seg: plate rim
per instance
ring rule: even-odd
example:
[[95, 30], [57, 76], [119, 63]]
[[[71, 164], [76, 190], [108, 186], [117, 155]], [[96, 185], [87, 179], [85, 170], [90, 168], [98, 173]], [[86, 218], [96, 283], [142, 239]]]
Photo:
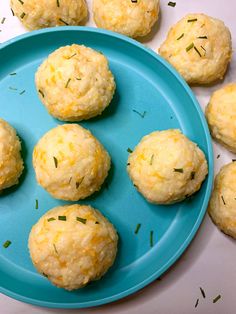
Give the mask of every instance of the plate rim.
[[206, 137], [208, 160], [208, 173], [206, 190], [202, 206], [197, 219], [191, 231], [186, 239], [175, 253], [162, 267], [162, 268], [156, 271], [150, 276], [136, 285], [119, 293], [98, 300], [72, 303], [60, 303], [38, 300], [33, 298], [27, 297], [6, 288], [0, 287], [0, 292], [11, 298], [33, 305], [50, 308], [73, 309], [85, 308], [98, 306], [117, 301], [134, 293], [145, 287], [164, 273], [177, 261], [188, 247], [193, 239], [196, 235], [205, 215], [210, 198], [213, 185], [214, 175], [214, 163], [213, 146], [208, 126], [203, 112], [194, 93], [186, 82], [175, 69], [175, 68], [152, 49], [133, 39], [125, 36], [121, 34], [106, 30], [93, 27], [81, 26], [62, 26], [56, 27], [46, 28], [25, 33], [21, 35], [12, 38], [4, 42], [0, 46], [0, 51], [9, 46], [30, 37], [39, 36], [42, 34], [49, 33], [71, 31], [94, 33], [99, 33], [106, 36], [111, 36], [133, 45], [147, 53], [159, 61], [173, 75], [186, 91], [191, 99], [197, 111]]

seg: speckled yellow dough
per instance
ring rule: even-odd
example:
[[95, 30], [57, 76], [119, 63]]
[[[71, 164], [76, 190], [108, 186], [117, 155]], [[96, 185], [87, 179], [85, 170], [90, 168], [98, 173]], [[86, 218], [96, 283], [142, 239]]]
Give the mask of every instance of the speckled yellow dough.
[[68, 290], [72, 290], [81, 288], [90, 282], [101, 278], [112, 265], [116, 257], [118, 237], [115, 229], [111, 223], [98, 211], [89, 206], [75, 204], [75, 205], [57, 207], [49, 211], [39, 219], [39, 220], [33, 227], [30, 233], [28, 245], [32, 261], [37, 270], [55, 285]]
[[142, 139], [128, 158], [127, 169], [130, 177], [138, 191], [150, 202], [156, 204], [169, 204], [179, 202], [199, 190], [208, 172], [207, 162], [204, 154], [199, 148], [178, 130], [167, 130], [163, 131], [156, 131], [142, 138]]
[[46, 107], [49, 113], [60, 120], [69, 121], [79, 121], [91, 118], [101, 114], [105, 108], [109, 105], [113, 97], [116, 87], [113, 75], [109, 69], [108, 60], [103, 54], [85, 46], [84, 45], [74, 45], [62, 47], [53, 52], [40, 66], [37, 71], [35, 77], [36, 87], [40, 98], [42, 102]]
[[208, 209], [208, 212], [212, 220], [218, 228], [226, 234], [236, 238], [236, 185], [236, 163], [233, 162], [222, 167], [220, 171], [217, 175], [215, 179], [214, 187]]
[[11, 0], [10, 4], [15, 16], [17, 16], [24, 26], [30, 30], [56, 26], [75, 25], [79, 25], [82, 21], [86, 19], [88, 13], [87, 6], [85, 0], [21, 0]]
[[158, 19], [159, 9], [159, 0], [140, 0], [136, 1], [126, 0], [93, 0], [93, 12], [94, 20], [96, 24], [99, 28], [103, 28], [129, 36], [134, 38], [147, 35], [151, 31], [152, 27]]
[[189, 84], [208, 84], [223, 78], [232, 55], [232, 50], [231, 35], [229, 30], [222, 21], [203, 14], [188, 14], [170, 29], [167, 38], [163, 43], [159, 49], [160, 55], [173, 65], [177, 70]]
[[211, 133], [214, 138], [223, 145], [229, 150], [236, 153], [236, 83], [232, 83], [227, 85], [220, 89], [214, 92], [206, 109], [206, 116]]
[[110, 159], [109, 155], [100, 142], [87, 130], [76, 124], [61, 125], [47, 132], [39, 141], [35, 147], [33, 153], [33, 163], [38, 183], [54, 197], [58, 199], [76, 201], [87, 197], [99, 190], [107, 175], [110, 168]]
[[20, 154], [21, 148], [21, 144], [14, 128], [8, 123], [2, 119], [0, 119], [0, 191], [4, 189], [8, 188], [18, 183], [18, 180], [23, 170], [23, 161]]

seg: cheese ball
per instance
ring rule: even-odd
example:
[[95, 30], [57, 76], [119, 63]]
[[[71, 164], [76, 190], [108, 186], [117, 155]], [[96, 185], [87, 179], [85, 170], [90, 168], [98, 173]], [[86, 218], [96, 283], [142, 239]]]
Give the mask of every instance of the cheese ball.
[[49, 211], [39, 219], [30, 232], [28, 244], [32, 261], [38, 272], [45, 276], [56, 286], [68, 290], [73, 290], [81, 288], [90, 282], [101, 278], [112, 265], [116, 257], [118, 237], [115, 229], [111, 223], [98, 211], [89, 206], [77, 204], [57, 207]]
[[198, 148], [196, 144], [192, 142], [178, 130], [166, 130], [162, 131], [157, 131], [145, 136], [129, 156], [127, 166], [127, 170], [134, 185], [141, 194], [150, 202], [156, 204], [172, 204], [183, 200], [199, 190], [208, 172], [207, 162], [203, 152]]
[[236, 100], [236, 83], [232, 83], [227, 85], [213, 93], [209, 103], [206, 109], [206, 116], [211, 133], [215, 140], [216, 140], [228, 149], [234, 153], [236, 153]]
[[150, 33], [152, 27], [158, 19], [159, 9], [159, 0], [144, 0], [140, 1], [122, 0], [93, 0], [93, 12], [94, 20], [97, 26], [97, 27], [106, 29], [123, 34], [127, 36], [135, 38], [140, 36], [144, 36]]
[[2, 119], [0, 119], [0, 191], [10, 187], [17, 184], [19, 178], [22, 173], [23, 169], [23, 161], [20, 154], [21, 148], [21, 144], [19, 139], [16, 133], [15, 129]]
[[61, 125], [47, 132], [39, 141], [35, 147], [33, 153], [33, 163], [38, 183], [51, 194], [54, 198], [63, 200], [76, 201], [87, 197], [100, 189], [107, 175], [110, 168], [110, 157], [102, 145], [89, 131], [78, 125], [74, 124], [68, 124], [66, 125]]
[[101, 114], [105, 108], [109, 105], [113, 97], [115, 89], [115, 83], [113, 75], [109, 69], [108, 60], [103, 54], [85, 46], [72, 44], [74, 45], [62, 47], [53, 52], [39, 67], [35, 76], [35, 81], [38, 94], [42, 102], [46, 107], [49, 113], [60, 120], [67, 121], [79, 121], [89, 119]]
[[11, 0], [10, 3], [13, 14], [18, 17], [21, 22], [27, 29], [32, 30], [49, 27], [57, 26], [74, 25], [78, 25], [86, 19], [88, 14], [87, 7], [85, 0], [39, 0], [41, 1], [33, 0]]
[[231, 34], [229, 30], [222, 21], [208, 16], [204, 14], [189, 14], [182, 19], [175, 25], [170, 30], [166, 39], [159, 49], [160, 55], [173, 65], [177, 70], [189, 84], [208, 84], [223, 78], [231, 58], [232, 52]]
[[217, 175], [215, 179], [214, 187], [210, 202], [209, 203], [208, 212], [212, 220], [219, 229], [226, 234], [236, 239], [236, 163], [232, 162], [222, 167], [220, 171]]

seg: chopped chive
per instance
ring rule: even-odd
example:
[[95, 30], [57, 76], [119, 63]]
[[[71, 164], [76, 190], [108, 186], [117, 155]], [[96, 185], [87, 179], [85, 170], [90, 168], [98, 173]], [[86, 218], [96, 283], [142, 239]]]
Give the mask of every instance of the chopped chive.
[[232, 162], [235, 162], [236, 160], [236, 159], [232, 159]]
[[206, 52], [206, 50], [201, 44], [201, 48]]
[[68, 182], [70, 184], [72, 180], [72, 178], [71, 176]]
[[58, 220], [65, 221], [67, 220], [67, 217], [65, 216], [58, 216]]
[[21, 95], [25, 93], [25, 90], [24, 90], [19, 93]]
[[12, 15], [15, 16], [15, 14], [12, 8], [11, 9]]
[[17, 0], [23, 5], [25, 3], [21, 0]]
[[194, 44], [192, 42], [190, 45], [186, 47], [186, 51], [188, 52], [189, 51], [194, 47]]
[[137, 113], [137, 114], [143, 118], [145, 117], [146, 113], [146, 111], [145, 111], [142, 113], [138, 112], [137, 110], [133, 109], [133, 112]]
[[6, 19], [6, 17], [3, 17], [1, 21], [1, 24], [5, 24], [4, 23]]
[[55, 163], [55, 168], [59, 167], [58, 166], [58, 161], [56, 157], [54, 156], [53, 155], [54, 165]]
[[199, 299], [198, 298], [195, 304], [195, 309], [197, 307], [199, 303]]
[[127, 150], [128, 153], [132, 153], [133, 151], [133, 149], [132, 151], [129, 147]]
[[25, 16], [26, 15], [24, 11], [20, 16], [20, 17], [22, 20]]
[[153, 247], [153, 233], [155, 232], [151, 231], [150, 232], [150, 246]]
[[213, 299], [213, 303], [216, 303], [220, 298], [221, 300], [221, 295], [219, 295]]
[[68, 23], [63, 20], [64, 19], [59, 18], [59, 22], [60, 21], [66, 25], [70, 25]]
[[56, 220], [54, 217], [50, 217], [52, 218], [48, 218], [47, 221], [50, 222]]
[[12, 242], [9, 240], [7, 240], [3, 245], [4, 248], [8, 248], [11, 244]]
[[174, 172], [183, 173], [183, 171], [184, 173], [183, 168], [174, 168]]
[[70, 59], [74, 57], [77, 53], [75, 53], [68, 58], [69, 59]]
[[196, 38], [200, 39], [208, 39], [208, 37], [206, 36], [200, 36]]
[[76, 78], [76, 80], [81, 80], [81, 78]]
[[192, 171], [194, 172], [191, 172], [191, 176], [190, 179], [193, 180], [194, 180], [196, 172]]
[[134, 233], [137, 234], [138, 234], [139, 230], [141, 226], [141, 224], [139, 222], [137, 225]]
[[10, 76], [13, 76], [17, 74], [18, 73], [12, 72], [14, 73], [10, 73]]
[[55, 249], [56, 254], [58, 254], [58, 252], [55, 244], [53, 242], [54, 251]]
[[38, 92], [42, 95], [43, 99], [45, 96], [43, 92], [39, 89]]
[[97, 220], [95, 223], [96, 224], [100, 224]]
[[184, 37], [184, 33], [183, 33], [176, 39], [179, 40]]
[[150, 163], [151, 166], [153, 164], [154, 154], [151, 156]]
[[67, 81], [66, 86], [65, 84], [65, 88], [67, 88], [71, 80], [71, 79], [70, 77]]
[[39, 203], [38, 205], [38, 199], [36, 199], [35, 202], [35, 209], [36, 209], [40, 208], [38, 207]]
[[170, 2], [172, 1], [168, 2], [168, 6], [175, 7], [176, 6], [176, 2]]
[[139, 1], [137, 0], [131, 0], [132, 3], [137, 3]]
[[59, 0], [56, 0], [57, 4], [57, 7], [60, 7], [60, 3]]
[[223, 196], [221, 194], [221, 198], [224, 205], [226, 205], [225, 201]]
[[48, 278], [48, 275], [43, 272], [42, 275], [47, 278]]
[[203, 288], [200, 287], [200, 290], [203, 297], [204, 299], [206, 297], [205, 292], [203, 289]]
[[202, 56], [199, 51], [196, 47], [197, 46], [194, 46], [194, 50], [197, 52], [200, 57], [202, 57]]
[[220, 154], [218, 154], [217, 157], [218, 160], [220, 158]]
[[130, 166], [130, 163], [127, 163], [127, 166]]
[[83, 224], [86, 224], [87, 220], [87, 219], [79, 217], [75, 217], [77, 218], [75, 219]]
[[187, 22], [193, 22], [197, 21], [197, 18], [195, 18], [187, 20]]
[[77, 180], [76, 184], [76, 188], [77, 190], [82, 183], [84, 179], [84, 176], [79, 183]]
[[18, 89], [14, 87], [12, 87], [10, 86], [9, 89], [15, 91]]

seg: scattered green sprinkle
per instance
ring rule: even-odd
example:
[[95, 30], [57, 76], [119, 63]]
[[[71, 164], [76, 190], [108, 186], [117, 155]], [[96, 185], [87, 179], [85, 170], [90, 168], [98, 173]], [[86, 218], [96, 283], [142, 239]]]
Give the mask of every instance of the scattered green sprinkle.
[[183, 33], [176, 39], [179, 40], [184, 37], [184, 33]]
[[13, 10], [14, 9], [11, 9], [12, 15], [15, 16], [15, 14]]
[[150, 231], [150, 246], [153, 247], [153, 236], [154, 232], [152, 231]]
[[168, 2], [168, 6], [175, 7], [176, 6], [176, 2], [170, 2], [172, 1]]
[[24, 5], [24, 2], [21, 0], [17, 0], [23, 5]]
[[97, 220], [95, 223], [96, 224], [100, 224]]
[[10, 76], [13, 76], [17, 74], [18, 73], [12, 72], [14, 73], [10, 73]]
[[206, 36], [200, 36], [196, 38], [200, 39], [208, 39], [208, 37]]
[[198, 298], [195, 304], [195, 309], [197, 307], [199, 303], [199, 299]]
[[65, 84], [65, 88], [67, 88], [71, 80], [71, 79], [70, 77], [67, 81], [66, 86]]
[[187, 22], [193, 22], [197, 21], [197, 18], [195, 18], [187, 20]]
[[59, 167], [58, 166], [58, 161], [56, 157], [54, 156], [53, 155], [54, 165], [55, 163], [55, 168]]
[[131, 0], [132, 3], [137, 3], [139, 1], [137, 0]]
[[235, 162], [236, 160], [236, 159], [232, 159], [232, 162]]
[[82, 183], [84, 179], [84, 177], [83, 177], [80, 182], [76, 182], [76, 188], [77, 190]]
[[35, 202], [35, 209], [36, 209], [40, 208], [38, 207], [39, 203], [38, 205], [38, 199], [36, 199]]
[[194, 46], [194, 50], [197, 52], [200, 57], [202, 57], [201, 53], [199, 51], [196, 46]]
[[25, 90], [24, 90], [19, 93], [21, 95], [25, 93]]
[[9, 240], [7, 240], [3, 245], [4, 248], [8, 248], [11, 244], [12, 242]]
[[57, 2], [57, 7], [60, 7], [60, 3], [59, 0], [55, 1]]
[[9, 89], [15, 91], [18, 89], [14, 87], [12, 87], [10, 86]]
[[201, 44], [201, 48], [206, 52], [206, 50]]
[[26, 15], [24, 11], [20, 16], [20, 17], [22, 20], [25, 16]]
[[183, 173], [183, 171], [184, 173], [183, 168], [174, 168], [174, 172]]
[[5, 24], [4, 23], [6, 19], [6, 17], [3, 17], [1, 21], [1, 24]]
[[204, 299], [206, 297], [205, 292], [201, 286], [200, 289], [200, 290], [203, 297]]
[[129, 147], [127, 150], [128, 153], [132, 153], [133, 151], [133, 149], [132, 151]]
[[225, 201], [223, 196], [221, 194], [221, 198], [224, 205], [226, 205]]
[[217, 157], [218, 160], [220, 158], [220, 154], [218, 154]]
[[191, 174], [190, 179], [193, 180], [194, 180], [196, 172], [192, 171], [194, 172], [191, 172]]
[[133, 112], [137, 113], [141, 118], [144, 118], [146, 114], [146, 111], [145, 111], [142, 113], [138, 112], [137, 110], [133, 109]]
[[130, 163], [127, 163], [127, 166], [130, 166]]
[[68, 23], [63, 20], [64, 19], [59, 18], [59, 22], [60, 21], [66, 25], [70, 25]]
[[39, 88], [38, 92], [39, 92], [44, 99], [45, 95], [44, 94]]
[[137, 225], [134, 233], [137, 234], [138, 234], [139, 230], [141, 226], [141, 224], [139, 222]]
[[48, 223], [49, 222], [57, 220], [53, 217], [47, 219]]
[[187, 53], [189, 51], [194, 47], [194, 43], [192, 43], [187, 47], [186, 48]]
[[72, 178], [71, 176], [68, 182], [70, 184], [72, 180]]
[[58, 252], [55, 244], [53, 242], [54, 251], [55, 249], [56, 254], [58, 254]]
[[150, 163], [151, 166], [153, 164], [154, 154], [151, 156]]
[[76, 80], [81, 80], [81, 78], [76, 78]]
[[65, 221], [67, 220], [67, 217], [65, 216], [58, 216], [58, 220]]
[[47, 278], [48, 278], [48, 275], [43, 272], [42, 275]]
[[74, 57], [77, 53], [75, 53], [68, 58], [69, 59], [70, 59]]
[[219, 295], [213, 299], [213, 303], [215, 303], [219, 300], [221, 299], [221, 295]]
[[87, 219], [79, 217], [75, 217], [77, 218], [75, 219], [83, 224], [86, 224], [87, 220]]

